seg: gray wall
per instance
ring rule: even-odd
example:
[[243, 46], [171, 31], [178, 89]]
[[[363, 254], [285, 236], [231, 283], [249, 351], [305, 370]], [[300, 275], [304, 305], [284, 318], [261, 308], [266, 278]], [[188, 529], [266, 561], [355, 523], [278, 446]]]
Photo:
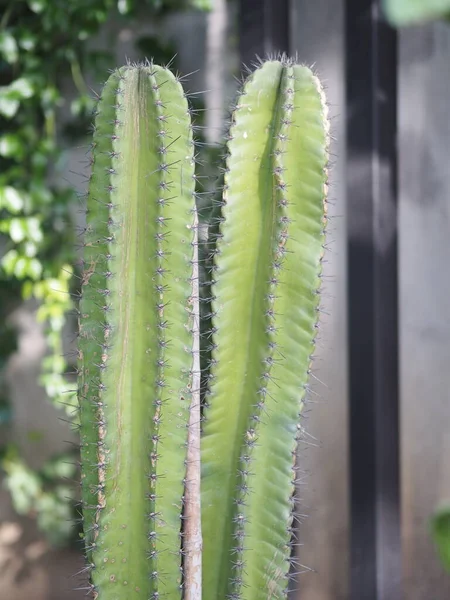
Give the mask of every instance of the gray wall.
[[401, 391], [403, 527], [405, 598], [409, 600], [444, 600], [450, 597], [450, 575], [445, 574], [437, 559], [428, 534], [428, 518], [440, 502], [450, 503], [450, 323], [449, 312], [450, 282], [450, 27], [441, 23], [429, 26], [405, 30], [400, 33], [399, 159], [400, 175], [400, 294]]
[[[450, 578], [439, 563], [429, 535], [429, 517], [438, 504], [450, 503], [450, 324], [448, 308], [450, 293], [450, 38], [450, 28], [442, 23], [402, 30], [399, 34], [399, 96], [398, 101], [400, 214], [399, 218], [401, 442], [401, 465], [403, 577], [404, 598], [408, 600], [443, 600], [450, 597]], [[326, 286], [325, 309], [330, 315], [322, 319], [322, 340], [318, 353], [317, 374], [327, 387], [315, 384], [318, 400], [307, 415], [306, 426], [317, 442], [299, 455], [310, 474], [307, 483], [300, 491], [307, 518], [300, 529], [303, 546], [300, 550], [301, 563], [315, 571], [300, 576], [298, 597], [302, 600], [332, 600], [348, 598], [348, 537], [349, 533], [347, 429], [345, 243], [345, 86], [343, 4], [342, 0], [295, 0], [293, 4], [292, 39], [300, 60], [314, 66], [327, 87], [335, 140], [332, 150], [330, 249], [326, 270], [331, 277]]]

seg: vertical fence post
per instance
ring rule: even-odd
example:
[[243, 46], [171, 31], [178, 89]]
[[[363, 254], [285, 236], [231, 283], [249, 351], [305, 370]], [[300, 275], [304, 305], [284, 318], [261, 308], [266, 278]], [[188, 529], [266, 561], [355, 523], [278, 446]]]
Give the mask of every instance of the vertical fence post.
[[397, 231], [396, 99], [397, 87], [397, 55], [396, 34], [383, 19], [379, 0], [346, 0], [347, 171], [348, 257], [348, 295], [350, 422], [351, 522], [350, 596], [352, 600], [401, 600], [399, 460], [398, 318]]
[[282, 52], [289, 53], [289, 0], [239, 0], [239, 49], [241, 62], [249, 66], [255, 61], [256, 57], [265, 58], [270, 54]]

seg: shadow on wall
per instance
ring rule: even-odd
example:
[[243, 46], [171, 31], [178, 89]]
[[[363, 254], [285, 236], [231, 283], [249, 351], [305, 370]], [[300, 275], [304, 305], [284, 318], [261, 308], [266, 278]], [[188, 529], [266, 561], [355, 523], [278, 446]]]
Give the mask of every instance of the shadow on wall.
[[86, 585], [82, 577], [74, 577], [74, 573], [81, 570], [84, 566], [84, 560], [80, 553], [73, 550], [52, 549], [37, 530], [35, 520], [30, 518], [18, 518], [10, 506], [10, 499], [6, 492], [0, 490], [0, 584], [2, 592], [2, 597], [8, 600], [80, 600], [85, 597], [85, 591], [74, 589], [80, 585]]

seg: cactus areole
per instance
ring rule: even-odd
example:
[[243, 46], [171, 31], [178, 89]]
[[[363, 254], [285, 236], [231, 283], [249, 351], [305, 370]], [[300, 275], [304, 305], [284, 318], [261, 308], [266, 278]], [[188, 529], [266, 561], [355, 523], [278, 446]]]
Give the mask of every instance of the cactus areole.
[[95, 121], [92, 171], [88, 196], [79, 323], [79, 391], [84, 533], [91, 594], [100, 600], [262, 600], [286, 598], [289, 578], [295, 575], [293, 552], [293, 501], [296, 476], [295, 457], [317, 323], [327, 187], [328, 130], [327, 108], [320, 82], [309, 69], [285, 58], [264, 62], [247, 78], [232, 118], [219, 230], [211, 228], [215, 235], [212, 329], [207, 334], [212, 353], [200, 440], [199, 279], [194, 148], [188, 103], [179, 81], [167, 69], [151, 64], [126, 66], [112, 73], [102, 92]]

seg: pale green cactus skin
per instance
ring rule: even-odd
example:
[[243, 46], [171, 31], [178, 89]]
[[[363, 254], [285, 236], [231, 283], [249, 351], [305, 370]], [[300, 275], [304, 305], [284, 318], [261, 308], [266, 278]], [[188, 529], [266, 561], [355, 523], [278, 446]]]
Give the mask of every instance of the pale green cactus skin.
[[[200, 444], [199, 309], [199, 272], [193, 143], [188, 105], [179, 82], [169, 71], [151, 64], [124, 67], [111, 75], [101, 95], [95, 126], [92, 176], [90, 181], [80, 308], [79, 387], [84, 529], [93, 596], [101, 600], [178, 600], [272, 600], [286, 598], [291, 566], [295, 456], [316, 333], [326, 214], [328, 143], [327, 107], [319, 81], [309, 69], [286, 59], [264, 62], [248, 79], [233, 115], [221, 215], [211, 223], [208, 254], [218, 239], [212, 272], [212, 326], [204, 352], [211, 353], [211, 364], [202, 378], [210, 383]], [[202, 472], [200, 496], [200, 445]]]
[[329, 122], [323, 91], [318, 80], [308, 68], [284, 60], [266, 62], [247, 79], [233, 116], [225, 180], [223, 217], [214, 273], [211, 386], [202, 437], [202, 456], [203, 599], [208, 600], [262, 600], [286, 598], [289, 576], [295, 476], [295, 457], [300, 421], [316, 334], [326, 213]]
[[193, 363], [193, 266], [195, 231], [194, 166], [192, 132], [187, 101], [178, 80], [165, 68], [150, 64], [124, 67], [111, 75], [102, 93], [95, 122], [92, 176], [90, 181], [80, 308], [79, 381], [83, 513], [87, 555], [91, 568], [92, 592], [101, 600], [181, 598], [182, 569], [181, 534]]

